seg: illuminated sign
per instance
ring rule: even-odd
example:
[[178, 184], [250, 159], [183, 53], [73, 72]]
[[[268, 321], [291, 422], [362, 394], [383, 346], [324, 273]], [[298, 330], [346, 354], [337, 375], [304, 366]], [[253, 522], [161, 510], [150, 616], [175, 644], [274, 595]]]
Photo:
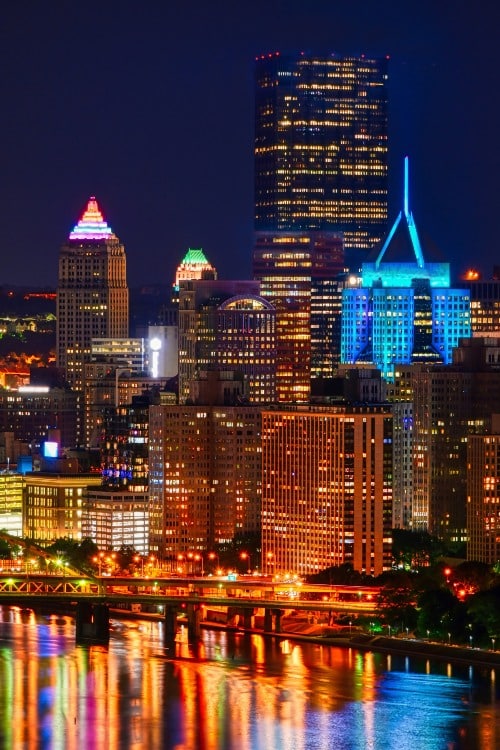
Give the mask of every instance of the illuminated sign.
[[51, 441], [45, 441], [43, 445], [43, 454], [45, 458], [58, 458], [58, 448], [59, 446], [57, 442]]
[[159, 363], [160, 351], [162, 347], [162, 343], [161, 338], [155, 337], [150, 340], [149, 344], [152, 353], [151, 356], [151, 376], [156, 379], [159, 375]]

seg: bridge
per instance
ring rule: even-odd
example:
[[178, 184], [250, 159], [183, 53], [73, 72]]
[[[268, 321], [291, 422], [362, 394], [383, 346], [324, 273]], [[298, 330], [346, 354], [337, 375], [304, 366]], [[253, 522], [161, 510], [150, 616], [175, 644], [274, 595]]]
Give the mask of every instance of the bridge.
[[326, 613], [330, 616], [335, 613], [372, 615], [376, 613], [379, 588], [302, 584], [292, 581], [277, 581], [270, 578], [249, 576], [184, 578], [176, 577], [113, 577], [78, 575], [67, 573], [26, 572], [0, 571], [0, 604], [15, 604], [32, 607], [59, 607], [63, 605], [76, 610], [76, 640], [101, 642], [109, 639], [109, 609], [122, 607], [161, 611], [165, 622], [165, 638], [175, 638], [178, 612], [184, 611], [188, 618], [188, 631], [192, 638], [199, 637], [200, 622], [216, 617], [227, 624], [242, 619], [245, 628], [253, 628], [258, 617], [261, 621], [263, 632], [281, 632], [281, 617], [288, 611]]

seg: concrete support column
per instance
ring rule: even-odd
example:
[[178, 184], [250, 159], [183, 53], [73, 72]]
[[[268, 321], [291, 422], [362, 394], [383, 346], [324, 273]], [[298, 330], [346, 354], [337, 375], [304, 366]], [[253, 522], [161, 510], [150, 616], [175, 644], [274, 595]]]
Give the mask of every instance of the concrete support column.
[[188, 621], [188, 640], [193, 641], [198, 640], [201, 636], [201, 629], [200, 625], [201, 621], [201, 611], [199, 605], [188, 605], [187, 611]]
[[164, 641], [168, 643], [172, 642], [175, 640], [177, 629], [177, 613], [176, 608], [172, 607], [165, 606], [164, 623]]
[[243, 615], [243, 625], [245, 629], [253, 629], [254, 627], [254, 614], [253, 610], [249, 609], [245, 609]]
[[95, 604], [85, 601], [77, 602], [76, 613], [76, 642], [97, 643], [109, 643], [109, 609], [108, 605], [101, 603]]
[[281, 622], [283, 614], [283, 610], [276, 609], [273, 612], [275, 616], [275, 632], [277, 633], [281, 633], [282, 627]]
[[272, 610], [265, 608], [264, 613], [264, 632], [272, 632]]

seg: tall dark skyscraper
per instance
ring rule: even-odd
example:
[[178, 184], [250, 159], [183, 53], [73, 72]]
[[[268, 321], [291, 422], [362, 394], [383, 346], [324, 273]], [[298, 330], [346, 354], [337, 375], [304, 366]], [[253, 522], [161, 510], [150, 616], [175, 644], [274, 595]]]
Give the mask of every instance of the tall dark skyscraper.
[[83, 371], [84, 363], [90, 361], [91, 342], [93, 338], [128, 337], [129, 317], [129, 301], [126, 274], [126, 262], [124, 246], [104, 220], [95, 198], [91, 197], [84, 213], [60, 251], [57, 297], [57, 365], [65, 369], [69, 381], [74, 388], [82, 391]]
[[310, 395], [311, 378], [331, 377], [340, 358], [340, 343], [336, 334], [340, 329], [340, 312], [341, 296], [338, 277], [343, 269], [344, 253], [343, 242], [341, 233], [312, 231], [306, 232], [257, 232], [253, 260], [253, 275], [260, 283], [262, 297], [268, 298], [276, 308], [276, 331], [277, 353], [276, 367], [277, 397], [280, 402], [307, 402]]
[[344, 232], [346, 249], [366, 250], [382, 239], [386, 231], [388, 186], [387, 60], [350, 57], [298, 55], [293, 57], [275, 54], [256, 59], [255, 150], [255, 228], [259, 231], [302, 230], [331, 230]]

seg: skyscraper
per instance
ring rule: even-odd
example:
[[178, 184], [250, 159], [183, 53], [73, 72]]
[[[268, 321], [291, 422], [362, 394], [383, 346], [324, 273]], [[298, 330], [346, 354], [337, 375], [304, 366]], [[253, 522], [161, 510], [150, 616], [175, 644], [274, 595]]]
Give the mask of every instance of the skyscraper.
[[280, 407], [262, 412], [262, 565], [268, 570], [270, 561], [276, 571], [292, 571], [305, 576], [331, 567], [349, 563], [358, 571], [378, 575], [391, 564], [390, 541], [392, 498], [392, 415], [390, 407], [370, 404], [361, 408], [347, 405]]
[[342, 310], [341, 361], [346, 364], [369, 362], [375, 364], [389, 381], [394, 380], [394, 365], [414, 363], [451, 363], [453, 348], [458, 345], [459, 339], [470, 336], [470, 292], [466, 289], [450, 288], [450, 264], [431, 258], [436, 253], [429, 243], [424, 244], [419, 235], [409, 204], [408, 177], [408, 159], [405, 163], [404, 198], [403, 207], [385, 241], [373, 251], [368, 260], [362, 264], [361, 285], [343, 290]]
[[298, 55], [285, 57], [277, 53], [258, 58], [256, 63], [255, 140], [255, 229], [265, 231], [326, 229], [344, 232], [346, 248], [369, 249], [383, 237], [386, 231], [388, 186], [387, 181], [388, 126], [387, 119], [387, 60], [350, 57]]
[[306, 402], [310, 395], [311, 377], [332, 377], [334, 366], [338, 363], [339, 347], [335, 345], [336, 331], [339, 326], [341, 298], [339, 288], [338, 275], [343, 270], [344, 254], [343, 241], [341, 233], [313, 231], [305, 232], [257, 232], [253, 261], [253, 276], [260, 282], [261, 296], [270, 300], [276, 309], [276, 323], [277, 367], [276, 372], [277, 394], [279, 402]]
[[246, 384], [246, 397], [253, 403], [269, 403], [275, 401], [275, 381], [276, 359], [275, 324], [276, 311], [271, 303], [259, 296], [259, 285], [257, 281], [223, 281], [199, 279], [181, 282], [179, 294], [179, 403], [186, 403], [191, 397], [190, 391], [192, 383], [198, 378], [201, 371], [211, 370], [240, 372], [243, 376]]
[[66, 370], [68, 380], [75, 389], [82, 390], [84, 363], [90, 360], [91, 342], [92, 338], [128, 337], [129, 319], [129, 301], [126, 277], [126, 261], [124, 247], [104, 220], [95, 198], [91, 197], [81, 218], [60, 250], [57, 298], [57, 364]]

